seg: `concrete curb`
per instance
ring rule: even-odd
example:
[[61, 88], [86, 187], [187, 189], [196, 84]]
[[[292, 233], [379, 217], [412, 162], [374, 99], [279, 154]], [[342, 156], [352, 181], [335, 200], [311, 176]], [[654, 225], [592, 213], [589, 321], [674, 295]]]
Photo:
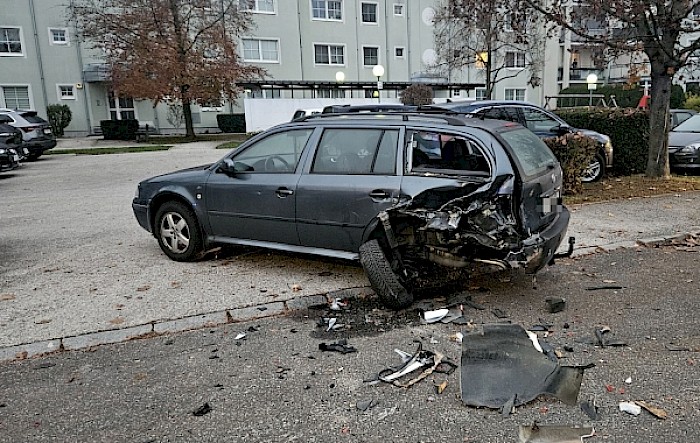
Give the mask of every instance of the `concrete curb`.
[[222, 325], [248, 321], [260, 318], [284, 315], [297, 310], [307, 309], [312, 306], [327, 304], [336, 298], [359, 298], [373, 293], [370, 288], [365, 287], [345, 289], [324, 294], [310, 295], [283, 301], [241, 308], [230, 309], [169, 320], [151, 322], [141, 325], [135, 325], [124, 328], [100, 331], [37, 342], [4, 347], [0, 347], [0, 363], [43, 356], [63, 351], [70, 351], [90, 349], [96, 346], [119, 343], [135, 339], [151, 337]]
[[[156, 321], [142, 325], [131, 326], [126, 328], [93, 332], [76, 336], [59, 338], [38, 342], [5, 347], [0, 347], [0, 363], [37, 357], [65, 350], [82, 350], [102, 345], [118, 343], [139, 338], [143, 338], [253, 320], [260, 318], [284, 315], [297, 310], [307, 309], [312, 306], [326, 304], [337, 298], [353, 299], [369, 295], [373, 293], [369, 287], [343, 289], [323, 294], [305, 296], [283, 301], [233, 309], [162, 321]], [[625, 241], [599, 246], [582, 248], [574, 251], [572, 259], [601, 252], [610, 252], [617, 249], [626, 248], [670, 246], [695, 238], [700, 239], [700, 228], [673, 236], [643, 239], [632, 241]]]

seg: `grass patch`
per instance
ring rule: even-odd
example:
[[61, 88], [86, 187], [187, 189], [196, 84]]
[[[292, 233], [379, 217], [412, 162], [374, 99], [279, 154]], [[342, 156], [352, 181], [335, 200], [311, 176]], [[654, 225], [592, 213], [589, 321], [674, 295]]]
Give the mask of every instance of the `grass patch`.
[[86, 155], [102, 155], [111, 154], [132, 153], [141, 152], [162, 151], [170, 149], [172, 146], [164, 145], [152, 145], [148, 146], [120, 147], [90, 148], [53, 150], [48, 152], [48, 154], [55, 155], [65, 154]]
[[597, 183], [585, 183], [580, 194], [564, 196], [564, 204], [576, 204], [635, 198], [640, 197], [649, 197], [659, 195], [673, 195], [691, 191], [700, 191], [700, 176], [673, 175], [668, 180], [648, 178], [642, 174], [629, 176], [605, 178]]
[[244, 142], [240, 141], [230, 141], [223, 143], [216, 146], [216, 149], [234, 149], [241, 145]]

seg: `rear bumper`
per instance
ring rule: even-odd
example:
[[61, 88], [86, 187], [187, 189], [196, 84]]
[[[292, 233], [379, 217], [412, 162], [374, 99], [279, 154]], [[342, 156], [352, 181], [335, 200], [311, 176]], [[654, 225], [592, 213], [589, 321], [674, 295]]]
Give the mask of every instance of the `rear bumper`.
[[30, 155], [34, 155], [38, 154], [40, 155], [46, 151], [52, 149], [57, 145], [57, 141], [54, 139], [37, 140], [35, 139], [26, 141], [23, 146], [28, 148]]
[[523, 249], [509, 258], [511, 265], [525, 269], [526, 272], [533, 274], [537, 272], [551, 261], [560, 245], [564, 241], [570, 220], [570, 214], [567, 208], [562, 205], [558, 216], [553, 223], [543, 231], [529, 238], [523, 242]]

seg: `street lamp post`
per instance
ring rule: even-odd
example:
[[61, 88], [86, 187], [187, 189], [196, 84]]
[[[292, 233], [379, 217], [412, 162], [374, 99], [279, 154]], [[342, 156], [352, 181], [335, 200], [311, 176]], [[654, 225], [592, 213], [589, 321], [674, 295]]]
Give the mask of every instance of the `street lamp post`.
[[384, 67], [380, 64], [373, 66], [372, 72], [373, 74], [377, 79], [377, 96], [379, 104], [381, 102], [380, 91], [383, 87], [383, 84], [380, 79], [384, 74], [385, 72]]
[[[336, 71], [335, 77], [336, 81], [338, 84], [339, 85], [343, 83], [345, 79], [345, 75], [344, 72], [340, 71], [338, 71], [337, 73]], [[339, 87], [338, 89], [340, 89]], [[352, 99], [352, 96], [351, 97]]]
[[598, 78], [596, 74], [592, 73], [587, 76], [586, 80], [587, 86], [588, 84], [589, 96], [589, 107], [592, 107], [592, 97], [593, 91], [597, 88], [597, 84]]

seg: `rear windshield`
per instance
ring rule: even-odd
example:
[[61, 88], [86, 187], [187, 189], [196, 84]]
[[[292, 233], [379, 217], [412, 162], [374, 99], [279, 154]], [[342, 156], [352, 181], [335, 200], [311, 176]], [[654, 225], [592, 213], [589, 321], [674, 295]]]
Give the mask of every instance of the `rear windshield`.
[[557, 159], [548, 147], [539, 137], [529, 130], [524, 128], [501, 132], [500, 135], [507, 143], [511, 147], [511, 151], [525, 176], [530, 176], [537, 175], [550, 166], [557, 163]]
[[40, 117], [39, 117], [32, 113], [28, 113], [24, 114], [21, 114], [24, 119], [28, 121], [26, 122], [33, 123], [46, 123], [46, 120], [45, 120]]

